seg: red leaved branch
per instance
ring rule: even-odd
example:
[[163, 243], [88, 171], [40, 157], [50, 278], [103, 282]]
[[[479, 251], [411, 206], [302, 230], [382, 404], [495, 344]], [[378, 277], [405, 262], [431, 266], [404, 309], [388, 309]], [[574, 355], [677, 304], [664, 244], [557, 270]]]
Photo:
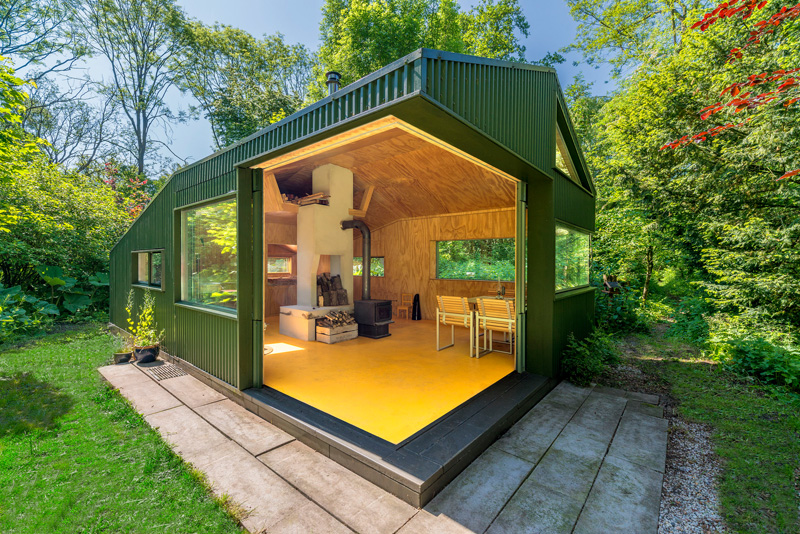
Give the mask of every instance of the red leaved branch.
[[[761, 42], [762, 38], [766, 35], [774, 33], [780, 24], [787, 20], [797, 18], [800, 14], [800, 2], [794, 6], [790, 7], [782, 7], [780, 11], [774, 14], [768, 19], [759, 21], [753, 25], [755, 29], [750, 31], [748, 42], [743, 46], [746, 48], [753, 44], [757, 44]], [[729, 62], [732, 62], [743, 57], [742, 51], [738, 48], [734, 48], [729, 53]]]
[[786, 20], [797, 18], [800, 14], [800, 2], [794, 6], [790, 7], [783, 6], [780, 11], [774, 14], [768, 19], [760, 21], [754, 24], [755, 30], [751, 31], [748, 41], [757, 43], [761, 41], [762, 35], [774, 33], [777, 27]]
[[745, 124], [743, 122], [736, 124], [730, 123], [723, 125], [714, 127], [710, 129], [691, 135], [684, 136], [678, 140], [667, 143], [660, 148], [661, 151], [667, 148], [676, 149], [686, 145], [706, 141], [708, 137], [714, 137], [729, 129], [739, 127]]
[[800, 169], [798, 169], [786, 173], [777, 179], [781, 180], [789, 178], [798, 175], [800, 175]]
[[763, 9], [767, 5], [767, 0], [745, 0], [740, 3], [739, 0], [732, 0], [721, 3], [713, 11], [706, 13], [701, 20], [692, 25], [692, 29], [700, 28], [702, 32], [719, 20], [735, 16], [741, 14], [742, 19], [746, 19], [750, 17], [755, 10]]

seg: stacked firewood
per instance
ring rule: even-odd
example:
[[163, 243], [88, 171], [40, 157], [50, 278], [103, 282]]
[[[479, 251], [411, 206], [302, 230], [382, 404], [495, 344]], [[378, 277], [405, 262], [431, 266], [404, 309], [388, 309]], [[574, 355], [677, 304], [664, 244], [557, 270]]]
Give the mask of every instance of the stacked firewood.
[[347, 290], [343, 289], [340, 275], [332, 275], [328, 272], [317, 275], [317, 298], [319, 306], [338, 306], [349, 304]]
[[317, 320], [316, 325], [329, 328], [343, 326], [356, 324], [354, 317], [349, 312], [343, 311], [334, 311], [329, 313], [325, 316]]
[[329, 205], [329, 201], [327, 200], [329, 196], [322, 192], [321, 192], [301, 197], [291, 194], [283, 194], [281, 195], [284, 202], [296, 204], [302, 206], [313, 204]]

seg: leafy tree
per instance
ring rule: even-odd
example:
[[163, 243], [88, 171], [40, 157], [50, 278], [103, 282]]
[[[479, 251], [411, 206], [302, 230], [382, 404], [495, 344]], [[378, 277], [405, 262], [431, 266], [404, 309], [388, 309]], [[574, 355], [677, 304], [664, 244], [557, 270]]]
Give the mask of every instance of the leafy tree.
[[0, 55], [13, 58], [17, 65], [17, 69], [38, 68], [32, 77], [37, 81], [49, 73], [69, 70], [86, 52], [78, 36], [75, 20], [77, 2], [73, 0], [4, 0], [0, 6]]
[[463, 15], [461, 19], [465, 49], [467, 53], [484, 57], [518, 61], [525, 61], [525, 46], [520, 43], [514, 35], [518, 32], [527, 38], [529, 32], [529, 24], [516, 0], [481, 0], [470, 12]]
[[708, 3], [698, 0], [687, 1], [677, 0], [637, 0], [629, 1], [583, 0], [566, 0], [573, 18], [578, 24], [576, 41], [565, 50], [579, 50], [590, 65], [608, 62], [612, 65], [614, 74], [620, 75], [625, 68], [636, 66], [650, 58], [670, 53], [679, 48], [687, 19], [692, 11], [700, 8]]
[[188, 21], [175, 28], [183, 45], [184, 53], [175, 58], [175, 68], [179, 73], [177, 84], [182, 91], [191, 93], [199, 103], [199, 110], [211, 125], [215, 148], [221, 148], [243, 138], [299, 109], [302, 105], [311, 70], [312, 60], [309, 51], [302, 45], [288, 45], [280, 33], [258, 40], [245, 31], [219, 24], [209, 27], [195, 21]]
[[517, 0], [482, 0], [468, 12], [461, 12], [456, 0], [327, 0], [322, 9], [323, 17], [320, 26], [322, 44], [318, 55], [319, 62], [314, 69], [315, 82], [309, 89], [311, 98], [316, 99], [324, 95], [324, 72], [334, 69], [342, 74], [342, 84], [346, 85], [421, 47], [435, 48], [453, 52], [475, 54], [496, 58], [524, 61], [525, 48], [519, 41], [519, 35], [527, 36], [529, 27]]
[[[680, 36], [680, 47], [669, 54], [644, 61], [599, 113], [599, 156], [589, 159], [598, 170], [596, 177], [601, 196], [595, 256], [629, 270], [632, 276], [644, 277], [646, 267], [636, 262], [647, 242], [646, 229], [653, 229], [656, 269], [672, 265], [703, 288], [716, 311], [725, 315], [725, 321], [738, 321], [752, 328], [792, 331], [800, 324], [799, 246], [800, 219], [797, 176], [776, 180], [798, 165], [798, 106], [760, 105], [750, 120], [737, 119], [734, 127], [726, 127], [737, 113], [735, 106], [704, 116], [697, 111], [717, 108], [721, 90], [749, 78], [743, 73], [787, 71], [796, 68], [797, 35], [795, 26], [783, 26], [784, 33], [758, 43], [758, 54], [745, 54], [730, 64], [730, 51], [749, 39], [751, 27], [732, 18], [729, 23], [716, 25], [701, 33], [688, 29]], [[658, 150], [687, 132], [705, 130], [704, 140], [681, 144], [680, 150]], [[740, 114], [749, 112], [746, 106], [739, 110]]]
[[[27, 95], [22, 89], [26, 84], [23, 80], [15, 76], [13, 68], [5, 63], [5, 59], [0, 55], [0, 186], [5, 182], [14, 180], [15, 176], [26, 172], [28, 163], [39, 153], [40, 141], [28, 134], [21, 128]], [[0, 232], [4, 227], [4, 221], [11, 215], [0, 203]]]
[[93, 91], [94, 85], [86, 79], [74, 87], [65, 87], [46, 78], [42, 78], [31, 92], [26, 102], [21, 126], [34, 136], [48, 141], [41, 148], [51, 162], [74, 168], [81, 173], [97, 160], [105, 160], [110, 158], [120, 150], [115, 146], [117, 133], [116, 120], [116, 109], [112, 100], [108, 98], [99, 98]]
[[70, 277], [84, 279], [93, 273], [107, 270], [109, 250], [129, 224], [130, 219], [116, 201], [114, 192], [99, 180], [74, 172], [64, 172], [57, 166], [47, 163], [43, 156], [30, 161], [28, 172], [17, 174], [14, 181], [0, 182], [0, 203], [11, 217], [6, 219], [5, 231], [0, 231], [0, 282], [8, 287], [19, 285], [26, 291], [40, 286], [40, 277], [36, 268], [45, 265], [60, 266]]
[[92, 52], [105, 58], [111, 70], [111, 82], [103, 88], [121, 110], [127, 120], [131, 143], [125, 143], [121, 146], [130, 153], [140, 174], [145, 174], [149, 155], [159, 146], [171, 151], [168, 144], [152, 135], [154, 127], [165, 127], [176, 118], [165, 101], [166, 94], [174, 86], [175, 80], [171, 62], [182, 53], [180, 41], [175, 39], [172, 30], [184, 16], [173, 0], [90, 0], [80, 13]]

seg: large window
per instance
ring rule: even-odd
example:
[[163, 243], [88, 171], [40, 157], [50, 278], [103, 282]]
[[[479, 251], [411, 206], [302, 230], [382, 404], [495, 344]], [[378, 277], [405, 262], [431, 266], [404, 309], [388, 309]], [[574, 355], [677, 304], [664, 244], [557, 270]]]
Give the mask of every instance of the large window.
[[442, 279], [467, 279], [472, 280], [515, 281], [515, 238], [499, 238], [497, 239], [486, 239], [447, 241], [436, 241], [436, 277]]
[[162, 251], [145, 251], [143, 252], [133, 252], [134, 257], [135, 271], [133, 283], [137, 285], [141, 285], [156, 288], [161, 288], [162, 284]]
[[555, 267], [556, 291], [583, 286], [589, 284], [590, 235], [586, 233], [561, 225], [556, 224], [556, 263]]
[[[384, 265], [384, 257], [371, 257], [370, 276], [377, 277], [383, 277], [385, 272]], [[363, 276], [363, 257], [353, 257], [353, 276]]]
[[236, 203], [235, 199], [229, 199], [182, 212], [182, 300], [187, 302], [235, 309], [237, 300], [237, 254]]

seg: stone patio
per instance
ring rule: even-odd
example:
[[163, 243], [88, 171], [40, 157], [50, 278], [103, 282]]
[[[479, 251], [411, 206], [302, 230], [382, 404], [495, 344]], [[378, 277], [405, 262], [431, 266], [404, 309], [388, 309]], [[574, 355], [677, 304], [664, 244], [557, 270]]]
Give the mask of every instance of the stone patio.
[[225, 494], [249, 511], [241, 522], [252, 533], [368, 532], [373, 533], [594, 533], [619, 532], [656, 533], [667, 442], [667, 423], [655, 396], [601, 387], [581, 388], [562, 382], [420, 511], [325, 457], [191, 376], [181, 376], [158, 381], [133, 363], [103, 367], [99, 370], [186, 461], [205, 473], [216, 494]]

